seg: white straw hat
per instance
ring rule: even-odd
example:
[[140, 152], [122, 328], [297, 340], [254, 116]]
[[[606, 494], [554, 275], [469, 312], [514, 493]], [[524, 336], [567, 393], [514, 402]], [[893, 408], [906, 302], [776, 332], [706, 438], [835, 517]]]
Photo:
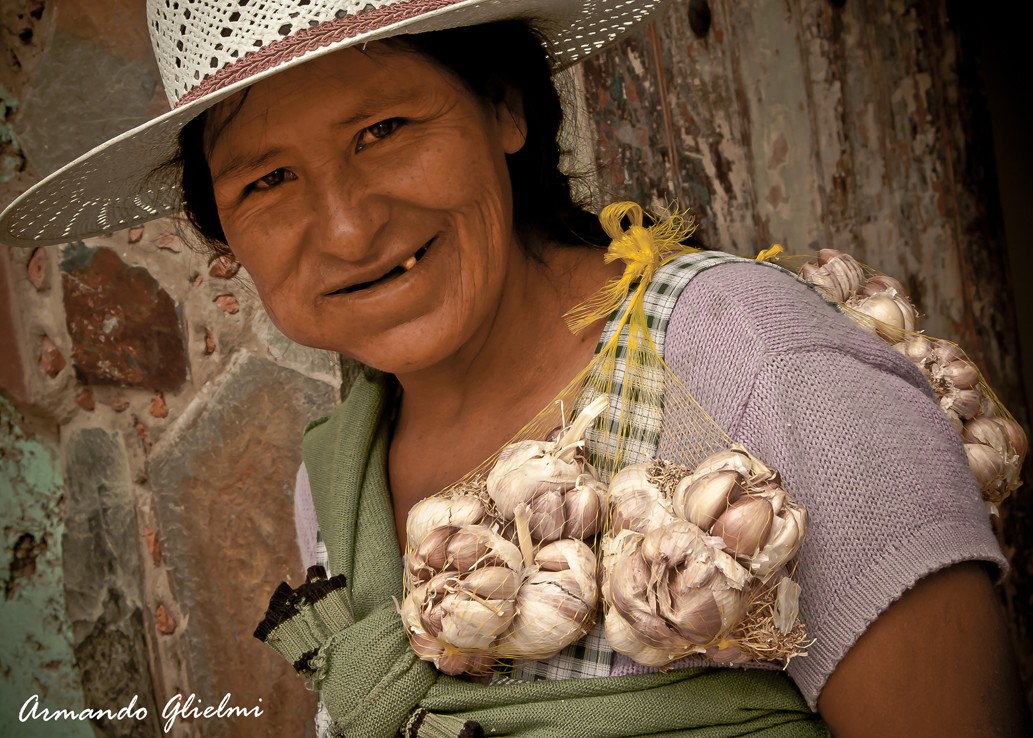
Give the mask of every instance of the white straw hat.
[[33, 246], [66, 242], [128, 227], [172, 213], [181, 205], [177, 172], [155, 172], [177, 153], [179, 129], [201, 112], [254, 82], [316, 57], [346, 47], [401, 34], [421, 33], [515, 18], [529, 19], [547, 37], [549, 50], [562, 69], [605, 46], [644, 19], [667, 0], [308, 0], [147, 0], [149, 31], [171, 111], [98, 146], [29, 189], [0, 214], [0, 242], [15, 246]]

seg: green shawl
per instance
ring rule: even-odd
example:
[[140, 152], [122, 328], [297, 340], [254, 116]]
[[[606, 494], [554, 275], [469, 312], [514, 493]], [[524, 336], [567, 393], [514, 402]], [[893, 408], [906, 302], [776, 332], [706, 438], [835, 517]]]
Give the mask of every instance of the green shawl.
[[[301, 595], [282, 584], [266, 621], [256, 634], [316, 681], [338, 734], [354, 738], [392, 738], [409, 723], [406, 735], [431, 736], [484, 735], [535, 738], [582, 736], [828, 736], [828, 731], [783, 672], [751, 669], [689, 669], [647, 675], [481, 685], [442, 675], [412, 653], [393, 600], [402, 598], [402, 570], [386, 476], [391, 385], [384, 376], [371, 371], [357, 380], [347, 400], [328, 420], [309, 429], [304, 441], [304, 459], [310, 479], [318, 522], [327, 547], [331, 571], [343, 576], [314, 584], [323, 590]], [[322, 596], [334, 588], [334, 597]]]

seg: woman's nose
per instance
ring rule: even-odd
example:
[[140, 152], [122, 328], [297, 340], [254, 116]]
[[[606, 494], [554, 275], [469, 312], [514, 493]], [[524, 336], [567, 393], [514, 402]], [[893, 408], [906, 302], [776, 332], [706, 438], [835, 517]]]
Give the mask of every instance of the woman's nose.
[[317, 183], [317, 191], [311, 195], [313, 202], [313, 220], [310, 227], [316, 246], [328, 254], [343, 260], [362, 263], [376, 250], [375, 243], [388, 218], [388, 205], [385, 197], [378, 194], [370, 182], [353, 175], [349, 177], [345, 169], [341, 167], [335, 175]]

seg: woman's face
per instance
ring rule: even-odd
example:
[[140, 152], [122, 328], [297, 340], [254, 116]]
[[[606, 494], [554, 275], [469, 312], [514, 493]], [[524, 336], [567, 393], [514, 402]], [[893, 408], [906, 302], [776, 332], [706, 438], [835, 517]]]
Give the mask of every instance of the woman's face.
[[278, 327], [296, 342], [341, 353], [396, 374], [429, 368], [449, 358], [477, 334], [488, 329], [501, 300], [507, 270], [522, 257], [513, 232], [511, 194], [505, 155], [519, 150], [524, 143], [523, 119], [503, 104], [488, 105], [468, 91], [456, 78], [419, 54], [372, 45], [366, 50], [347, 49], [306, 63], [252, 86], [241, 104], [233, 98], [218, 109], [209, 124], [209, 160], [218, 211], [228, 245], [252, 277], [265, 308]]

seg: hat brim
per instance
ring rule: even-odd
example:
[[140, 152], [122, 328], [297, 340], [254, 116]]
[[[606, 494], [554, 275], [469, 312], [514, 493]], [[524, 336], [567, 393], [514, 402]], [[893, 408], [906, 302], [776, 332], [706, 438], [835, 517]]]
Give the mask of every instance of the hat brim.
[[318, 57], [352, 46], [404, 34], [423, 33], [517, 18], [529, 19], [548, 38], [549, 50], [560, 69], [566, 67], [603, 48], [645, 20], [667, 0], [519, 0], [466, 0], [370, 31], [344, 37], [307, 52], [192, 101], [103, 143], [34, 185], [0, 213], [0, 240], [11, 246], [28, 247], [63, 243], [119, 230], [177, 212], [181, 202], [178, 168], [164, 166], [177, 155], [179, 133], [183, 126], [205, 110], [258, 81]]

